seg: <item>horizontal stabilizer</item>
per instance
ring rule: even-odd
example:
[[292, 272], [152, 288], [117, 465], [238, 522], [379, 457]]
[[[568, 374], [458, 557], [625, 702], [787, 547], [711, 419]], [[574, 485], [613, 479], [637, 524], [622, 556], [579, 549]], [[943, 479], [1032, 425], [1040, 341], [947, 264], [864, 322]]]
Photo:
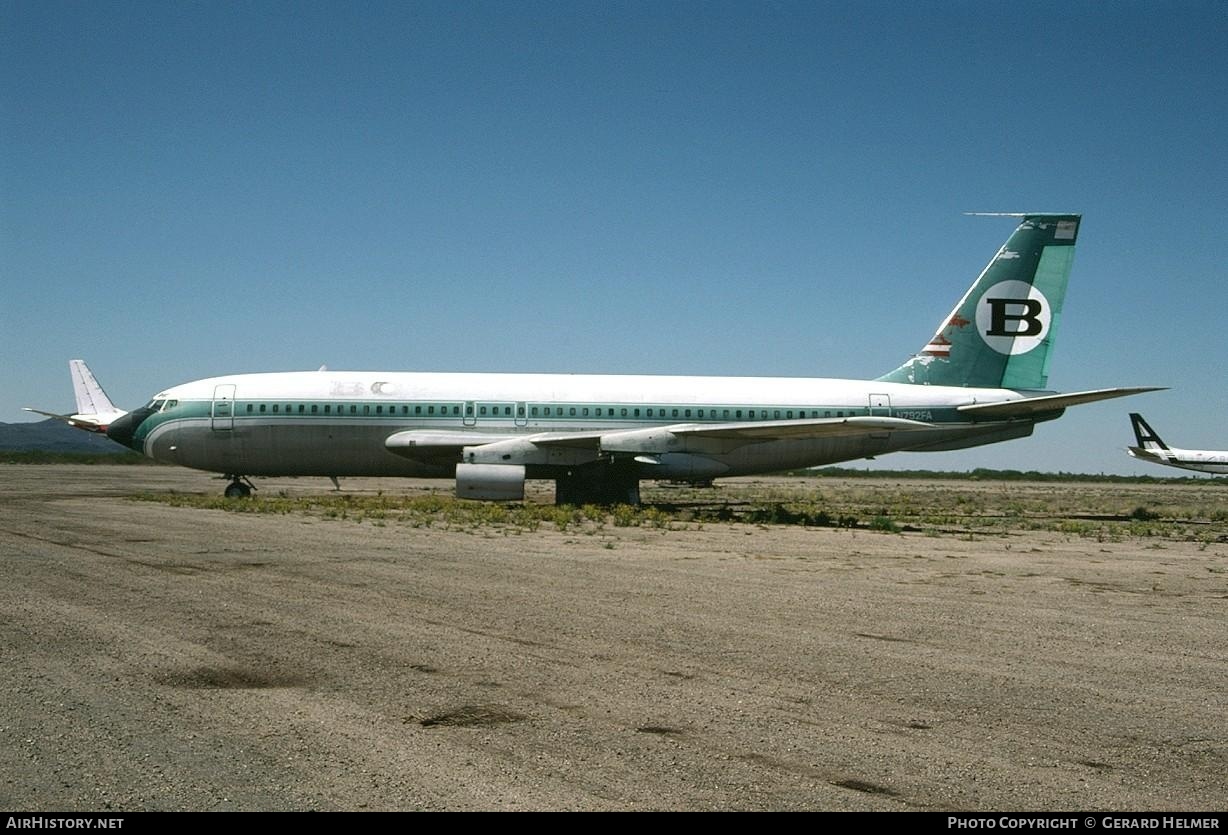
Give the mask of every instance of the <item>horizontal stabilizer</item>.
[[1135, 458], [1153, 463], [1166, 464], [1170, 463], [1169, 457], [1138, 447], [1128, 447], [1127, 451], [1130, 456]]
[[63, 421], [73, 427], [95, 432], [105, 432], [106, 426], [96, 416], [78, 415], [67, 415], [49, 412], [23, 406], [24, 411], [42, 415], [51, 418]]
[[956, 408], [960, 412], [989, 419], [1001, 419], [1015, 417], [1027, 417], [1042, 413], [1057, 411], [1072, 406], [1165, 389], [1167, 387], [1124, 387], [1063, 394], [1046, 395], [1002, 402], [963, 405]]

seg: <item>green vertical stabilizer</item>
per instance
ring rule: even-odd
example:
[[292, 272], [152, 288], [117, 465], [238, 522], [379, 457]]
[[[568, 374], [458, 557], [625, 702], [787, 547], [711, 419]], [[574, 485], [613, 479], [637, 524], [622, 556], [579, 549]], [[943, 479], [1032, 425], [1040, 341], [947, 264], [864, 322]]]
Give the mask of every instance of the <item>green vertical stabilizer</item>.
[[897, 369], [880, 377], [880, 381], [911, 384], [1022, 389], [1045, 389], [1047, 382], [1049, 362], [1068, 280], [1081, 216], [1076, 214], [1016, 214], [1022, 221], [921, 351]]

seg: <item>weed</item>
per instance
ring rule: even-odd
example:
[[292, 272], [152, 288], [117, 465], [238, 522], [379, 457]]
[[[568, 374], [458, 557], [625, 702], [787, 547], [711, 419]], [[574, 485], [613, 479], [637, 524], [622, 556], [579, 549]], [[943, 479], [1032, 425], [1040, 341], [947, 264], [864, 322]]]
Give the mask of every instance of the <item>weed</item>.
[[879, 514], [881, 515], [874, 516], [869, 525], [870, 529], [883, 532], [892, 533], [900, 533], [900, 526], [888, 516]]

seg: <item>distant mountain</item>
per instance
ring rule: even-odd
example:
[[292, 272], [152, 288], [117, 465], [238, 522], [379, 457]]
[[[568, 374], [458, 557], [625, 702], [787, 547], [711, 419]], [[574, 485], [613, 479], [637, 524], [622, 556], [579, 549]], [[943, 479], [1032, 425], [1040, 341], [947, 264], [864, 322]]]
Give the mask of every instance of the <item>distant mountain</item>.
[[40, 451], [69, 453], [124, 454], [128, 449], [100, 434], [75, 429], [61, 421], [50, 418], [42, 421], [10, 424], [0, 422], [0, 451]]

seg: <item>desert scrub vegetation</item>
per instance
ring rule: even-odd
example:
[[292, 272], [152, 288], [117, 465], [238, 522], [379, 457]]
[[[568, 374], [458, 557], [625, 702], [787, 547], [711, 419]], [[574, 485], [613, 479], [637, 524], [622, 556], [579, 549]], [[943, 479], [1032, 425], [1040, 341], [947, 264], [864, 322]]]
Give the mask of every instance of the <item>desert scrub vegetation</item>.
[[294, 513], [321, 519], [361, 523], [369, 521], [386, 525], [395, 523], [416, 527], [439, 527], [452, 530], [501, 529], [520, 532], [534, 532], [545, 526], [561, 532], [596, 533], [607, 527], [638, 527], [666, 530], [673, 524], [686, 524], [690, 513], [668, 513], [655, 506], [559, 506], [527, 502], [506, 504], [463, 500], [437, 494], [419, 495], [382, 495], [329, 494], [298, 496], [254, 496], [246, 498], [228, 498], [218, 495], [143, 493], [132, 497], [136, 501], [152, 502], [174, 507], [214, 510], [256, 515], [267, 514], [279, 515]]
[[219, 495], [145, 494], [134, 498], [175, 506], [254, 514], [300, 514], [325, 520], [520, 533], [546, 530], [574, 533], [611, 533], [611, 529], [675, 530], [725, 524], [858, 529], [880, 533], [923, 533], [928, 536], [996, 536], [1025, 531], [1044, 531], [1107, 542], [1128, 537], [1213, 542], [1228, 542], [1228, 480], [1187, 485], [1077, 482], [1073, 484], [955, 480], [823, 479], [779, 478], [775, 479], [734, 479], [709, 488], [644, 484], [644, 505], [560, 507], [538, 501], [501, 504], [461, 500], [442, 492], [325, 493], [293, 496], [282, 494], [230, 500]]

